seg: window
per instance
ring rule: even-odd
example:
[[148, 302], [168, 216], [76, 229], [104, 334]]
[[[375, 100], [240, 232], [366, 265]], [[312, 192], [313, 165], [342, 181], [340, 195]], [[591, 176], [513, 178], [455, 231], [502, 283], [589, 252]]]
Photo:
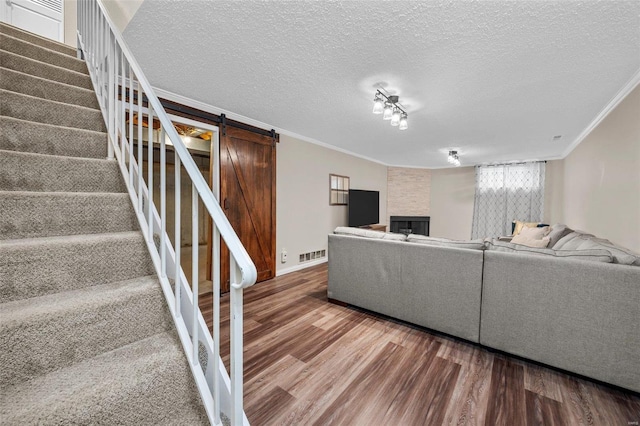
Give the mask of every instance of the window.
[[541, 222], [543, 214], [545, 162], [524, 163], [476, 167], [476, 187], [472, 228], [472, 238], [481, 238], [511, 235], [511, 224], [513, 220], [519, 220], [527, 222]]

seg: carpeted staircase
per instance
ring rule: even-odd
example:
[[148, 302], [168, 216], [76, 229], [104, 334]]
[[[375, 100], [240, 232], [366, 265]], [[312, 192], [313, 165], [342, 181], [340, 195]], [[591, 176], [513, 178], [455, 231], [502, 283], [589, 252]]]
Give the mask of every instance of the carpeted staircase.
[[119, 424], [190, 425], [209, 424], [182, 349], [117, 164], [107, 156], [105, 127], [84, 61], [78, 60], [74, 49], [0, 23], [0, 423], [4, 425], [45, 424]]

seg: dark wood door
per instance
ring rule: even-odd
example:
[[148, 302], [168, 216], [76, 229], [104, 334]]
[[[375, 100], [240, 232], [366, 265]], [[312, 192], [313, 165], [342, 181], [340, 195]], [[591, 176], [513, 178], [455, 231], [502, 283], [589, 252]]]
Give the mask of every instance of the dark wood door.
[[[220, 135], [220, 198], [222, 207], [231, 224], [256, 266], [259, 282], [275, 277], [276, 253], [276, 156], [274, 138], [239, 129], [227, 127], [226, 135]], [[221, 290], [225, 292], [229, 291], [229, 253], [225, 245], [221, 242]]]

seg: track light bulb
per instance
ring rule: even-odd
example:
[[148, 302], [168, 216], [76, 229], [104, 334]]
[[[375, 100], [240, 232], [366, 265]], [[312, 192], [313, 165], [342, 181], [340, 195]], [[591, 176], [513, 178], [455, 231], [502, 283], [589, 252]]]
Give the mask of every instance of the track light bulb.
[[399, 130], [406, 130], [408, 127], [407, 114], [403, 114], [401, 118], [400, 119], [399, 126]]
[[382, 99], [380, 97], [376, 96], [375, 100], [374, 98], [373, 113], [375, 114], [379, 114], [383, 113], [384, 107], [384, 103]]
[[391, 123], [389, 123], [393, 126], [398, 126], [400, 121], [401, 115], [400, 111], [398, 109], [394, 109], [391, 120]]
[[390, 120], [392, 117], [393, 112], [393, 108], [391, 104], [390, 103], [386, 103], [385, 108], [384, 106], [383, 120]]

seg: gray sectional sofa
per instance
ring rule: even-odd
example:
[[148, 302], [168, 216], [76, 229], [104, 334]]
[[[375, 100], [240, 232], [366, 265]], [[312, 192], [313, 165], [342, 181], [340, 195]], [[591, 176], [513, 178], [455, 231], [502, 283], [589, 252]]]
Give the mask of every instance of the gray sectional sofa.
[[[640, 393], [640, 258], [614, 245], [610, 250], [582, 243], [583, 249], [573, 249], [577, 242], [565, 250], [533, 249], [493, 240], [485, 243], [481, 240], [462, 242], [413, 236], [407, 241], [402, 235], [384, 233], [338, 228], [329, 238], [329, 268], [328, 299], [363, 308], [516, 355], [635, 391]], [[571, 232], [555, 244], [577, 238], [598, 240], [588, 234]], [[604, 246], [611, 243], [599, 240]]]

